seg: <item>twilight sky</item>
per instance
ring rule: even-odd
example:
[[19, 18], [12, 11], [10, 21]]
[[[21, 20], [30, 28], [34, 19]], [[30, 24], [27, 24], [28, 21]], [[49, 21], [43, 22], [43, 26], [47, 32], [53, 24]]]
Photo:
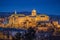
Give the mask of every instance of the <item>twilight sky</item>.
[[31, 9], [36, 9], [38, 13], [50, 14], [55, 15], [60, 15], [60, 0], [0, 0], [0, 12], [11, 12], [15, 11], [15, 10], [19, 12], [24, 11], [32, 12], [31, 11], [33, 10]]

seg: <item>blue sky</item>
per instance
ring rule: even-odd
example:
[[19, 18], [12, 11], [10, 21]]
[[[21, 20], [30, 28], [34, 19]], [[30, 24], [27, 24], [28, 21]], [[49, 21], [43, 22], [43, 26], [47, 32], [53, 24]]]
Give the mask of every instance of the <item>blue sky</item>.
[[33, 10], [31, 9], [36, 9], [38, 13], [51, 14], [56, 15], [60, 15], [60, 0], [0, 0], [0, 12], [11, 12], [15, 11], [15, 10], [19, 12], [24, 11], [28, 11], [29, 12]]

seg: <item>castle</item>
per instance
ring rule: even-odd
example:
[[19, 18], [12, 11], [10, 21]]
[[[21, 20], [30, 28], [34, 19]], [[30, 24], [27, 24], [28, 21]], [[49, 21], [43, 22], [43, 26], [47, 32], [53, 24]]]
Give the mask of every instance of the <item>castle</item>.
[[10, 16], [9, 17], [9, 23], [5, 26], [8, 27], [6, 26], [15, 27], [28, 27], [26, 28], [33, 26], [31, 27], [35, 27], [37, 24], [37, 22], [44, 21], [49, 21], [49, 16], [45, 15], [37, 15], [36, 10], [32, 10], [31, 15], [18, 14], [17, 14], [16, 10], [15, 13]]

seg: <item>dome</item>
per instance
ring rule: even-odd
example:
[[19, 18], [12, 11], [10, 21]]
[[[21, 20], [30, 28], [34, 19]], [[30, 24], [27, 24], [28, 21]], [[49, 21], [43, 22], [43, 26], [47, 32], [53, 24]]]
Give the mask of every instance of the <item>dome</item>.
[[36, 12], [35, 8], [33, 11], [32, 9], [32, 12]]

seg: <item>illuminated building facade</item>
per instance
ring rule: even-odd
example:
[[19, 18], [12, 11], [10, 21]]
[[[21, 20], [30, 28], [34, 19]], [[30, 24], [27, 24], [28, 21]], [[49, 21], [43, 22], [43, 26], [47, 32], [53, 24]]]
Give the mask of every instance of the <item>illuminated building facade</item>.
[[32, 27], [36, 27], [37, 26], [37, 22], [44, 21], [49, 21], [49, 16], [45, 15], [37, 15], [36, 10], [32, 10], [32, 14], [30, 15], [18, 14], [17, 14], [16, 10], [14, 15], [13, 13], [10, 17], [9, 15], [9, 23], [5, 26], [8, 27], [8, 26], [11, 27], [22, 28], [26, 27], [24, 28]]

